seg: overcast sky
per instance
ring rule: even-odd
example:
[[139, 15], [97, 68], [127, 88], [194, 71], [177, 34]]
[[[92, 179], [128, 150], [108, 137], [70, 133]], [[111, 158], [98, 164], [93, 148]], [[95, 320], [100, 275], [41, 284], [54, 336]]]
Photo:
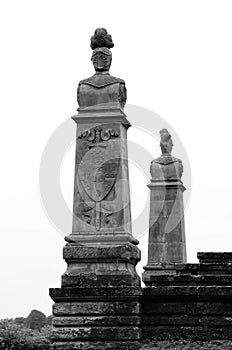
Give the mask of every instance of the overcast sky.
[[[149, 162], [160, 155], [157, 136], [163, 119], [165, 128], [169, 124], [173, 137], [175, 156], [182, 156], [176, 147], [181, 141], [188, 156], [183, 158], [186, 209], [185, 216], [188, 262], [196, 262], [197, 251], [232, 251], [232, 178], [231, 145], [232, 91], [232, 1], [172, 1], [88, 1], [1, 1], [0, 6], [1, 53], [0, 59], [1, 119], [1, 162], [0, 183], [1, 187], [0, 206], [1, 249], [0, 254], [1, 278], [0, 318], [26, 316], [34, 308], [51, 315], [52, 302], [48, 295], [48, 287], [59, 287], [61, 275], [65, 270], [65, 263], [62, 259], [62, 249], [65, 243], [63, 235], [58, 232], [45, 213], [41, 204], [39, 190], [39, 166], [44, 149], [54, 131], [77, 111], [76, 90], [79, 80], [93, 75], [91, 60], [90, 37], [97, 27], [106, 27], [112, 36], [115, 46], [112, 50], [113, 58], [110, 74], [125, 79], [128, 92], [128, 112], [130, 105], [138, 105], [134, 118], [132, 112], [127, 118], [136, 125], [128, 130], [133, 224], [134, 232], [138, 232], [140, 227], [136, 220], [148, 203]], [[72, 207], [74, 157], [74, 146], [64, 157], [61, 173], [61, 189], [68, 207]], [[147, 261], [147, 233], [140, 238], [140, 247], [143, 259], [138, 268], [139, 274]], [[133, 159], [136, 148], [134, 144], [143, 147], [151, 155], [145, 166], [142, 159]], [[158, 115], [159, 123], [154, 123], [153, 117], [144, 117], [143, 108]], [[145, 208], [143, 223], [148, 226], [148, 212]], [[75, 133], [75, 124], [70, 120], [71, 132]], [[67, 236], [71, 231], [71, 219], [67, 226]], [[141, 125], [137, 116], [141, 110]], [[138, 129], [146, 124], [145, 131]], [[154, 138], [146, 136], [154, 132]]]

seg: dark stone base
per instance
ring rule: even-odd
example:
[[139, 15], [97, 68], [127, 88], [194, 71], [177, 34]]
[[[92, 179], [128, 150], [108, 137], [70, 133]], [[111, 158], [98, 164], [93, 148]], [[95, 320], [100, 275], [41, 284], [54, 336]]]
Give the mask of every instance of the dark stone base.
[[[50, 295], [55, 303], [53, 307], [53, 350], [77, 349], [84, 350], [120, 350], [139, 350], [142, 346], [141, 341], [154, 337], [158, 340], [163, 340], [169, 338], [177, 339], [182, 338], [198, 340], [225, 339], [232, 339], [232, 253], [199, 253], [200, 264], [184, 264], [173, 266], [167, 266], [165, 271], [162, 267], [152, 266], [146, 272], [144, 281], [148, 287], [142, 289], [132, 277], [127, 280], [130, 285], [117, 285], [117, 266], [122, 267], [122, 277], [125, 284], [131, 270], [134, 277], [137, 249], [127, 245], [122, 247], [86, 248], [68, 247], [65, 251], [65, 257], [70, 266], [70, 271], [81, 272], [78, 270], [87, 256], [93, 264], [96, 254], [103, 258], [95, 260], [99, 265], [103, 261], [104, 272], [112, 266], [112, 274], [101, 275], [99, 269], [97, 274], [89, 277], [89, 284], [87, 275], [77, 274], [73, 276], [68, 275], [63, 280], [62, 288], [50, 288]], [[121, 255], [119, 265], [114, 264], [117, 255]], [[110, 258], [107, 262], [104, 257], [105, 254]], [[76, 259], [80, 262], [78, 266]]]
[[198, 340], [223, 339], [232, 339], [232, 253], [198, 253], [200, 264], [189, 264], [179, 265], [175, 270], [162, 272], [161, 269], [151, 269], [146, 273], [144, 282], [148, 285], [143, 291], [142, 307], [143, 329], [143, 339], [154, 337], [158, 339], [176, 338], [188, 338]]
[[64, 287], [50, 289], [50, 295], [55, 302], [53, 309], [53, 313], [54, 317], [53, 322], [54, 329], [53, 334], [53, 345], [52, 349], [67, 349], [96, 350], [101, 349], [130, 350], [139, 350], [141, 346], [139, 342], [141, 338], [141, 305], [140, 301], [142, 294], [141, 288], [137, 287], [123, 287], [81, 288]]
[[156, 341], [161, 341], [169, 339], [176, 340], [182, 339], [186, 339], [189, 341], [201, 341], [224, 340], [232, 340], [232, 331], [231, 327], [202, 326], [156, 326], [158, 327], [150, 326], [146, 326], [144, 329], [143, 337], [145, 340], [149, 340], [153, 338]]

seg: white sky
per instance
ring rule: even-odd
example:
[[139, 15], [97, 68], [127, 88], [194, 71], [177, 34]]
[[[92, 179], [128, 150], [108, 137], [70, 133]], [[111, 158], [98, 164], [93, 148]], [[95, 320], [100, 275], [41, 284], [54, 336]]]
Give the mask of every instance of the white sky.
[[[76, 112], [76, 90], [78, 81], [93, 74], [93, 69], [90, 61], [91, 51], [88, 40], [97, 27], [106, 27], [114, 40], [111, 74], [122, 78], [126, 81], [129, 104], [135, 104], [157, 113], [172, 126], [185, 146], [191, 165], [192, 180], [191, 197], [185, 217], [188, 261], [196, 261], [196, 252], [201, 251], [232, 251], [232, 211], [231, 202], [232, 194], [231, 129], [232, 107], [232, 1], [197, 0], [193, 1], [102, 1], [0, 1], [1, 53], [0, 57], [1, 133], [0, 211], [1, 248], [0, 255], [1, 277], [0, 318], [20, 316], [26, 316], [34, 307], [50, 315], [52, 303], [48, 295], [48, 287], [59, 287], [61, 274], [65, 271], [65, 263], [62, 259], [63, 238], [50, 223], [41, 206], [38, 187], [40, 159], [45, 146], [53, 131], [66, 119]], [[130, 169], [132, 188], [132, 211], [135, 215], [142, 208], [141, 201], [147, 198], [146, 179], [134, 164]], [[64, 195], [70, 208], [72, 203], [74, 155], [72, 149], [64, 162], [61, 179]], [[143, 259], [137, 270], [141, 273], [147, 258], [147, 235], [140, 240]], [[139, 145], [145, 141], [139, 132], [130, 128], [128, 137]], [[149, 150], [156, 158], [159, 154], [158, 142]], [[147, 212], [143, 220], [149, 220]], [[133, 125], [133, 115], [129, 120]]]

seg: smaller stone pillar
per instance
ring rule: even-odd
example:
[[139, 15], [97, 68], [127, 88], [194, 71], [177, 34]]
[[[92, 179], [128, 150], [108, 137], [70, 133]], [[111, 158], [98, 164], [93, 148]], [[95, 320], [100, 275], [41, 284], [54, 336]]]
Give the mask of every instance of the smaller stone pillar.
[[152, 275], [174, 273], [178, 265], [186, 263], [186, 251], [185, 232], [184, 217], [183, 194], [185, 188], [182, 183], [181, 178], [183, 172], [183, 168], [181, 160], [173, 157], [171, 153], [173, 145], [171, 137], [167, 129], [160, 130], [161, 138], [160, 146], [162, 153], [161, 157], [154, 159], [151, 163], [151, 183], [147, 186], [151, 189], [150, 200], [149, 242], [148, 251], [148, 264], [144, 267], [145, 271], [143, 274], [143, 282], [147, 285], [152, 284]]

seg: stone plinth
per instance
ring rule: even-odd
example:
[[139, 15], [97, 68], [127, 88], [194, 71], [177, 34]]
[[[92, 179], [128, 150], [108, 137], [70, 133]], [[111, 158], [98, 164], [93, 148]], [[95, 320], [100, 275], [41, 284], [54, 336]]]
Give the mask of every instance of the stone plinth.
[[74, 286], [79, 287], [99, 287], [136, 286], [140, 286], [140, 279], [135, 269], [136, 264], [140, 261], [140, 250], [134, 245], [130, 243], [119, 245], [114, 244], [108, 245], [93, 245], [78, 246], [74, 244], [69, 244], [65, 246], [63, 256], [67, 264], [67, 270], [62, 277], [62, 286], [66, 287], [70, 287]]
[[182, 162], [171, 155], [172, 142], [169, 134], [165, 129], [161, 131], [162, 137], [166, 136], [166, 141], [161, 142], [162, 156], [152, 161], [151, 166], [151, 182], [148, 186], [150, 190], [150, 210], [149, 233], [148, 258], [148, 264], [144, 268], [143, 279], [144, 283], [149, 285], [153, 275], [162, 274], [174, 274], [179, 265], [186, 263], [186, 251], [185, 232], [184, 217], [183, 194], [185, 188], [181, 180], [183, 169]]

